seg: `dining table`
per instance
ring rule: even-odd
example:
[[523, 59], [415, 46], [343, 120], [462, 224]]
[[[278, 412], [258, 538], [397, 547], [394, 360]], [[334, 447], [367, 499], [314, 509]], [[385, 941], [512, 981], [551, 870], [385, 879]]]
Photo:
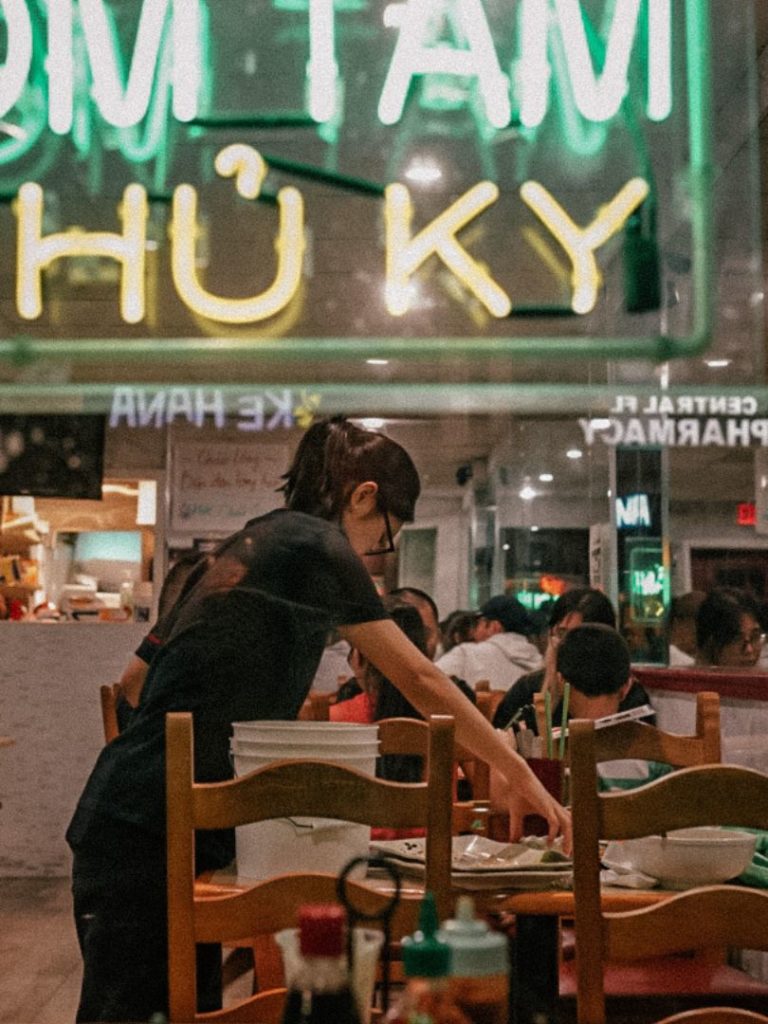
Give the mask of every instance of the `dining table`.
[[[498, 887], [463, 889], [454, 874], [453, 896], [469, 893], [474, 899], [477, 911], [499, 925], [509, 924], [510, 948], [510, 1024], [531, 1024], [543, 1018], [555, 1019], [559, 992], [560, 922], [575, 917], [575, 902], [573, 890], [569, 888], [521, 889]], [[603, 908], [607, 913], [641, 909], [674, 896], [673, 890], [624, 888], [616, 886], [606, 886], [602, 888]], [[256, 881], [238, 875], [233, 864], [229, 868], [200, 875], [196, 882], [196, 893], [201, 896], [211, 896], [234, 889], [246, 889]], [[420, 879], [405, 876], [401, 881], [401, 896], [419, 897], [425, 892]], [[380, 891], [390, 892], [392, 880], [376, 872], [363, 880]]]

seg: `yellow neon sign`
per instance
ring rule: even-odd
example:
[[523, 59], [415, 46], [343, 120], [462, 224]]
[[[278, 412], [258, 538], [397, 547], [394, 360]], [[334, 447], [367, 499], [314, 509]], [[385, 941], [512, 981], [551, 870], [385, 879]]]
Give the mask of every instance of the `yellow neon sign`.
[[479, 263], [472, 258], [456, 239], [456, 233], [485, 209], [495, 202], [499, 193], [495, 183], [485, 181], [474, 186], [414, 237], [410, 233], [413, 209], [408, 188], [401, 184], [392, 184], [387, 187], [385, 195], [385, 215], [387, 250], [386, 273], [386, 306], [391, 315], [400, 316], [407, 312], [410, 305], [410, 277], [431, 255], [437, 255], [461, 282], [497, 317], [507, 316], [511, 310], [511, 300]]
[[575, 313], [584, 314], [591, 312], [596, 303], [601, 277], [594, 253], [623, 226], [629, 216], [649, 194], [650, 190], [648, 183], [644, 179], [636, 178], [630, 180], [611, 201], [600, 209], [595, 219], [585, 228], [579, 228], [543, 185], [532, 181], [524, 183], [520, 190], [521, 196], [565, 249], [573, 264], [572, 281], [573, 285], [572, 308]]
[[127, 323], [137, 323], [145, 317], [145, 269], [146, 229], [148, 208], [146, 192], [142, 185], [132, 184], [125, 189], [119, 213], [123, 223], [123, 233], [93, 232], [76, 229], [42, 236], [44, 196], [42, 188], [37, 183], [25, 183], [20, 189], [16, 206], [18, 224], [16, 297], [19, 315], [27, 319], [35, 319], [42, 314], [42, 271], [57, 259], [64, 257], [102, 256], [114, 259], [121, 265], [120, 314]]
[[[57, 258], [107, 257], [120, 263], [120, 316], [128, 323], [139, 323], [146, 314], [146, 257], [148, 206], [146, 190], [139, 183], [127, 186], [118, 210], [123, 232], [89, 231], [77, 227], [43, 236], [44, 193], [39, 184], [28, 182], [21, 187], [14, 207], [18, 223], [16, 300], [19, 316], [32, 320], [43, 314], [42, 274]], [[417, 233], [411, 233], [414, 210], [408, 187], [394, 182], [384, 190], [386, 308], [392, 316], [404, 316], [411, 307], [412, 278], [434, 255], [449, 270], [456, 283], [494, 317], [501, 318], [510, 314], [513, 302], [485, 265], [473, 257], [456, 235], [497, 201], [499, 190], [493, 182], [483, 181], [473, 186]], [[277, 265], [273, 282], [264, 292], [245, 298], [222, 297], [207, 291], [201, 283], [195, 263], [195, 245], [198, 232], [198, 191], [185, 183], [174, 191], [170, 232], [172, 276], [177, 293], [185, 306], [197, 316], [228, 325], [261, 323], [286, 310], [301, 288], [306, 245], [303, 196], [297, 188], [285, 187], [278, 192], [279, 225], [275, 241]], [[543, 184], [529, 180], [521, 188], [520, 195], [563, 248], [572, 262], [572, 310], [583, 315], [593, 310], [601, 278], [595, 254], [649, 194], [649, 184], [639, 177], [629, 180], [585, 228], [579, 227]], [[250, 146], [235, 143], [218, 152], [214, 168], [221, 177], [232, 178], [238, 195], [245, 200], [258, 199], [268, 169], [262, 155]]]
[[[303, 199], [298, 189], [290, 187], [280, 189], [277, 199], [280, 215], [279, 230], [275, 245], [278, 256], [278, 266], [275, 280], [265, 292], [246, 299], [224, 299], [209, 292], [200, 285], [195, 266], [195, 243], [197, 232], [197, 192], [191, 185], [181, 185], [174, 190], [172, 236], [172, 271], [174, 283], [183, 302], [197, 314], [223, 323], [240, 324], [255, 322], [269, 318], [286, 307], [299, 288], [305, 247]], [[267, 169], [262, 156], [250, 146], [235, 144], [224, 149], [217, 155], [215, 166], [218, 174], [224, 177], [233, 177], [238, 194], [243, 198], [254, 199], [258, 197]]]

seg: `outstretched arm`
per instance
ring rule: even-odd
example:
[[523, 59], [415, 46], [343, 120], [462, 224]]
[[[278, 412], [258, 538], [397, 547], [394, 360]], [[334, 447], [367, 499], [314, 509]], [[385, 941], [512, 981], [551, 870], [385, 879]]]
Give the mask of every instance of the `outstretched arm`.
[[547, 819], [549, 839], [563, 834], [565, 849], [571, 850], [571, 815], [550, 796], [522, 758], [507, 745], [478, 710], [464, 697], [445, 675], [412, 644], [393, 621], [385, 619], [342, 628], [340, 632], [349, 643], [361, 651], [404, 695], [425, 716], [432, 714], [451, 714], [455, 719], [457, 741], [476, 756], [488, 762], [502, 773], [508, 785], [507, 803], [510, 810], [510, 826], [512, 837], [516, 838], [521, 834], [523, 816], [535, 812]]
[[138, 706], [139, 701], [149, 666], [146, 662], [134, 654], [129, 661], [119, 680], [122, 696], [134, 707]]

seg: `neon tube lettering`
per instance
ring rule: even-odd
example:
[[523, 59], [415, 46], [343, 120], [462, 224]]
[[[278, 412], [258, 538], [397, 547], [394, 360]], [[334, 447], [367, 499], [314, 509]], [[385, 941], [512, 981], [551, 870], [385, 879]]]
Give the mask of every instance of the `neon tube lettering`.
[[[583, 20], [580, 0], [522, 0], [519, 23], [523, 45], [523, 55], [517, 67], [521, 122], [528, 127], [538, 127], [547, 112], [550, 74], [547, 58], [548, 23], [556, 21], [565, 52], [567, 74], [577, 108], [585, 119], [596, 122], [609, 121], [617, 112], [627, 93], [629, 60], [636, 38], [642, 0], [615, 0], [607, 35], [605, 59], [601, 75], [596, 73]], [[669, 0], [643, 0], [648, 10], [648, 92], [647, 111], [650, 118], [659, 122], [670, 115], [672, 103], [671, 78], [671, 6]]]
[[499, 192], [495, 183], [487, 181], [475, 185], [415, 236], [411, 237], [411, 225], [413, 210], [409, 190], [402, 184], [390, 184], [385, 191], [386, 258], [386, 306], [391, 315], [400, 316], [407, 312], [410, 304], [409, 277], [432, 255], [437, 255], [456, 276], [486, 307], [495, 317], [507, 316], [511, 309], [511, 300], [481, 265], [474, 260], [454, 237], [458, 231], [497, 200]]
[[572, 308], [578, 314], [588, 314], [596, 304], [601, 275], [594, 255], [595, 251], [620, 229], [634, 209], [646, 198], [650, 190], [645, 179], [635, 178], [628, 181], [612, 200], [600, 209], [596, 218], [585, 228], [579, 228], [542, 184], [532, 181], [525, 182], [520, 189], [521, 197], [557, 239], [570, 257], [573, 265], [573, 285]]
[[[134, 49], [125, 87], [122, 83], [121, 60], [116, 34], [112, 30], [103, 0], [80, 0], [79, 8], [93, 79], [93, 97], [104, 119], [115, 127], [129, 127], [138, 123], [146, 115], [171, 0], [143, 0]], [[201, 62], [198, 39], [200, 17], [199, 0], [173, 0], [174, 90], [174, 114], [187, 121], [196, 114]]]
[[[386, 6], [384, 13], [385, 26], [399, 29], [397, 42], [381, 95], [378, 110], [380, 120], [387, 125], [396, 123], [402, 116], [408, 90], [415, 75], [431, 74], [454, 75], [476, 78], [483, 100], [488, 121], [495, 127], [502, 128], [509, 124], [511, 113], [508, 78], [500, 68], [485, 14], [480, 0], [406, 0]], [[428, 45], [434, 34], [433, 23], [441, 12], [452, 25], [455, 36], [466, 39], [467, 47], [461, 49], [444, 44]]]
[[333, 0], [309, 0], [309, 21], [310, 55], [306, 68], [309, 115], [318, 123], [325, 123], [333, 118], [336, 108], [336, 96], [339, 71], [335, 56], [335, 25]]
[[5, 19], [7, 31], [7, 48], [5, 64], [0, 69], [0, 116], [6, 114], [21, 98], [32, 62], [33, 41], [31, 20], [24, 0], [0, 0], [0, 11]]
[[[173, 208], [171, 264], [174, 283], [183, 302], [198, 315], [226, 323], [241, 324], [267, 319], [286, 307], [296, 293], [300, 284], [305, 246], [303, 204], [301, 193], [296, 188], [284, 187], [278, 193], [279, 229], [275, 244], [278, 257], [278, 265], [274, 282], [265, 292], [246, 299], [221, 298], [205, 290], [199, 282], [195, 266], [195, 240], [197, 232], [197, 191], [190, 185], [179, 185], [174, 192]], [[235, 144], [225, 148], [217, 155], [215, 165], [217, 173], [223, 177], [234, 177], [238, 194], [243, 198], [254, 199], [258, 197], [267, 169], [264, 160], [256, 150], [246, 145]]]
[[125, 189], [119, 214], [123, 223], [123, 233], [91, 232], [78, 229], [42, 236], [44, 194], [39, 184], [26, 182], [19, 191], [16, 214], [18, 222], [17, 265], [17, 306], [19, 314], [26, 319], [36, 319], [42, 312], [41, 278], [43, 270], [55, 260], [64, 257], [101, 256], [116, 259], [121, 265], [120, 314], [127, 323], [136, 323], [143, 319], [145, 308], [145, 288], [144, 284], [146, 229], [148, 206], [145, 188], [138, 184], [131, 184]]

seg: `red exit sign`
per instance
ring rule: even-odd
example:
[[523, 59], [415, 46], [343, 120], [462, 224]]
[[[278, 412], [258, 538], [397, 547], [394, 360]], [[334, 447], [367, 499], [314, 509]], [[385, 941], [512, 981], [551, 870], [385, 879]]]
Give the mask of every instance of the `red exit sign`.
[[756, 523], [756, 506], [754, 502], [742, 502], [737, 505], [737, 515], [736, 519], [737, 525], [744, 526], [754, 526]]

